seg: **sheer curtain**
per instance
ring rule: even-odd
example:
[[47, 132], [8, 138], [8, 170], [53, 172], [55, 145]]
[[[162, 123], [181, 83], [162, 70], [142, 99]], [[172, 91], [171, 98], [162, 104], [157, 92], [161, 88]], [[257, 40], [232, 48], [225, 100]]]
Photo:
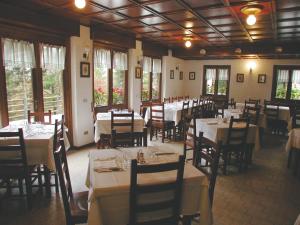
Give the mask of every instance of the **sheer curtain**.
[[287, 70], [278, 70], [277, 78], [277, 82], [281, 82], [285, 83], [288, 82], [289, 78], [289, 71]]
[[45, 44], [43, 44], [42, 47], [42, 68], [51, 71], [61, 71], [65, 69], [65, 60], [66, 48], [62, 46], [56, 46]]
[[111, 54], [110, 50], [102, 49], [95, 49], [94, 52], [94, 63], [95, 67], [104, 67], [108, 69], [111, 69]]
[[216, 69], [206, 69], [206, 80], [216, 80]]
[[152, 59], [149, 57], [144, 56], [143, 59], [143, 72], [148, 73], [152, 72]]
[[300, 84], [300, 70], [293, 70], [292, 77], [292, 83], [295, 83]]
[[219, 80], [226, 81], [228, 80], [228, 69], [219, 69]]
[[18, 67], [18, 68], [25, 69], [34, 68], [36, 64], [35, 61], [34, 48], [33, 44], [25, 41], [21, 41], [10, 39], [3, 39], [4, 47], [4, 63], [6, 68], [10, 68], [10, 69]]
[[153, 59], [153, 73], [161, 73], [161, 68], [162, 66], [161, 59]]
[[128, 68], [127, 57], [127, 53], [119, 52], [114, 52], [113, 61], [113, 68], [119, 70], [127, 70]]

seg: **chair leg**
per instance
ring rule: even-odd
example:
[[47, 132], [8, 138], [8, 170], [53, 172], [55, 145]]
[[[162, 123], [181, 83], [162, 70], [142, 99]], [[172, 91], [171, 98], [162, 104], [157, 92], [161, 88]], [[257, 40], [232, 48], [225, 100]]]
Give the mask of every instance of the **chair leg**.
[[49, 169], [45, 166], [44, 167], [44, 176], [45, 182], [46, 196], [49, 198], [51, 198], [51, 191], [50, 180], [51, 178]]
[[43, 190], [42, 177], [41, 168], [39, 165], [37, 169], [38, 182], [39, 188], [41, 193], [43, 194]]
[[18, 183], [20, 195], [23, 195], [24, 194], [23, 187], [23, 179], [19, 178], [21, 179], [18, 179]]
[[27, 204], [29, 209], [33, 208], [32, 207], [32, 189], [31, 180], [29, 176], [28, 176], [25, 178], [26, 190]]
[[165, 130], [166, 129], [162, 128], [162, 143], [164, 143], [165, 135]]
[[227, 169], [228, 157], [228, 153], [226, 152], [224, 152], [223, 155], [224, 162], [223, 167], [223, 174], [226, 175], [227, 173]]
[[292, 159], [292, 150], [291, 148], [288, 154], [288, 159], [287, 168], [290, 168]]
[[295, 151], [295, 163], [293, 173], [296, 177], [297, 176], [299, 168], [300, 162], [300, 155], [299, 151]]
[[56, 172], [54, 176], [55, 178], [55, 187], [56, 193], [59, 193], [59, 185], [58, 176]]

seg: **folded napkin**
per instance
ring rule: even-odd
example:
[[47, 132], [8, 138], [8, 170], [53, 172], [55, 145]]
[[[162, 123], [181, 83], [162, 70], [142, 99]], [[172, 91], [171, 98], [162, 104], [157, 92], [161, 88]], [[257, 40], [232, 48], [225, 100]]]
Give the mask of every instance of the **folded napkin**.
[[122, 171], [123, 169], [119, 166], [117, 164], [115, 158], [114, 159], [103, 161], [101, 161], [101, 159], [97, 162], [101, 162], [99, 164], [97, 163], [98, 165], [94, 167], [94, 171], [99, 173], [104, 172], [105, 172]]

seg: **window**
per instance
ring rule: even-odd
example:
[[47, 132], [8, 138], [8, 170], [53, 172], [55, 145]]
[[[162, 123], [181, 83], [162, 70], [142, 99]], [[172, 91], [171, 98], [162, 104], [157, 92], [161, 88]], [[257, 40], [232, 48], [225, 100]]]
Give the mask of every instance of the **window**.
[[64, 114], [64, 107], [63, 84], [63, 72], [65, 65], [65, 47], [59, 46], [43, 45], [42, 52], [42, 65], [43, 71], [42, 69], [43, 77], [43, 95], [44, 111], [51, 110], [52, 114], [56, 115], [60, 115]]
[[[65, 47], [61, 46], [54, 46], [46, 44], [36, 43], [34, 44], [29, 42], [10, 39], [3, 39], [3, 53], [5, 73], [4, 74], [6, 82], [5, 90], [0, 90], [5, 94], [7, 94], [7, 102], [5, 99], [5, 106], [7, 103], [7, 113], [2, 111], [2, 116], [5, 115], [4, 122], [9, 123], [22, 120], [27, 120], [27, 114], [28, 110], [37, 112], [41, 112], [51, 110], [53, 115], [59, 115], [64, 114], [64, 94], [63, 77], [65, 66]], [[36, 62], [37, 57], [41, 59], [41, 63]], [[38, 49], [41, 51], [34, 51]]]
[[281, 100], [283, 101], [288, 100], [294, 101], [296, 100], [300, 100], [300, 67], [298, 66], [274, 66], [273, 87], [272, 95], [272, 99]]
[[144, 101], [151, 101], [160, 100], [161, 92], [161, 59], [154, 58], [148, 57], [144, 57], [143, 60], [143, 74], [141, 82], [142, 82], [142, 89], [141, 100]]
[[230, 71], [230, 66], [204, 66], [203, 87], [203, 94], [206, 95], [224, 96], [228, 96], [229, 92]]
[[128, 83], [128, 70], [127, 53], [116, 51], [100, 48], [95, 48], [94, 51], [94, 105], [108, 106], [112, 107], [118, 105], [122, 105], [127, 106], [128, 98], [128, 89], [127, 91]]

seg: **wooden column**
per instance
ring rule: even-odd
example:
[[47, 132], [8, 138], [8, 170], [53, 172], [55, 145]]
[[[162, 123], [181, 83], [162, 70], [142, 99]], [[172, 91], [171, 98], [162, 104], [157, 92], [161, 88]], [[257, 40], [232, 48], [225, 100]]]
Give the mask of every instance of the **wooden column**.
[[73, 146], [73, 132], [72, 113], [72, 96], [71, 77], [71, 51], [70, 40], [69, 38], [66, 42], [66, 52], [65, 69], [63, 72], [63, 77], [64, 97], [64, 107], [65, 123], [68, 128], [68, 135], [69, 141], [71, 146]]
[[8, 109], [7, 100], [7, 95], [6, 82], [5, 73], [4, 60], [4, 56], [3, 54], [4, 50], [2, 40], [0, 37], [0, 100], [1, 118], [2, 122], [1, 120], [3, 126], [7, 126], [9, 123]]

